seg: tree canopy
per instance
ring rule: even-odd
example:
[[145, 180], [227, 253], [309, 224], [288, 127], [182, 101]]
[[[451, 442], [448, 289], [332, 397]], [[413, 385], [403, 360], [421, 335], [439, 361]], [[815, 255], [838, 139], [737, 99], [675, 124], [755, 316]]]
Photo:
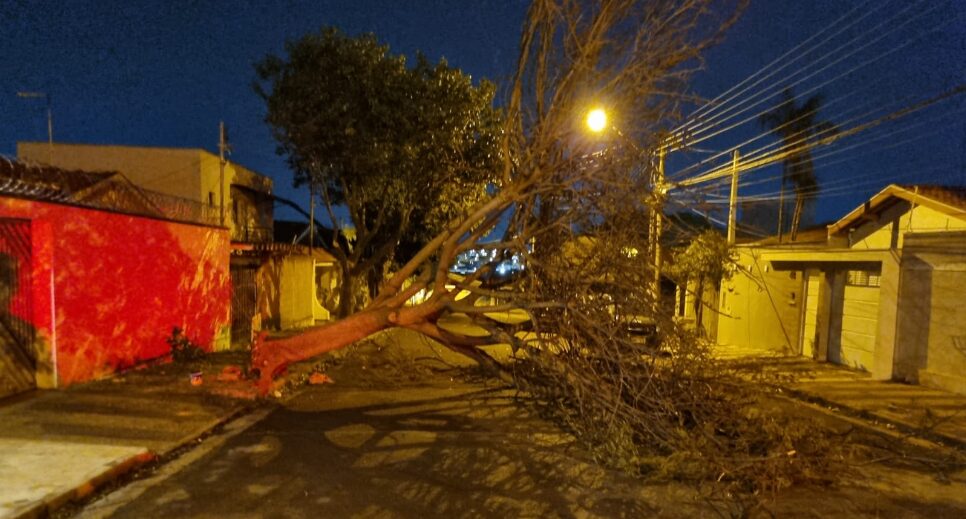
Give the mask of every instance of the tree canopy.
[[[257, 64], [256, 92], [267, 102], [267, 120], [278, 143], [278, 152], [285, 156], [294, 173], [295, 184], [309, 184], [335, 225], [342, 207], [355, 231], [354, 239], [333, 240], [332, 248], [343, 267], [344, 286], [362, 274], [380, 270], [389, 259], [405, 262], [409, 258], [392, 256], [414, 248], [438, 232], [442, 225], [467, 206], [481, 200], [499, 162], [498, 141], [501, 117], [493, 105], [495, 86], [486, 80], [474, 85], [470, 77], [442, 60], [433, 65], [420, 54], [411, 67], [404, 56], [395, 56], [371, 34], [350, 38], [332, 27], [287, 43], [285, 57], [269, 56]], [[351, 309], [346, 303], [350, 288], [343, 290], [342, 314]]]

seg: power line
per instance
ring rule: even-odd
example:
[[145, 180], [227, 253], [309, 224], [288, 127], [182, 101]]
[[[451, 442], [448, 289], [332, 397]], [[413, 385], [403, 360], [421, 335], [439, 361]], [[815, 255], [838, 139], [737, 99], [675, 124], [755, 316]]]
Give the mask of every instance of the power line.
[[[815, 141], [783, 147], [779, 150], [744, 163], [739, 166], [739, 173], [756, 169], [819, 146], [824, 145], [874, 127], [886, 122], [900, 118], [920, 110], [931, 105], [962, 93], [966, 91], [966, 83], [926, 100], [906, 108], [891, 113], [876, 119], [839, 132], [832, 136], [821, 138]], [[721, 167], [682, 181], [678, 181], [677, 185], [686, 186], [722, 178], [731, 174], [731, 167]]]
[[[845, 30], [856, 24], [875, 11], [869, 11], [857, 18], [828, 37], [791, 60], [785, 61], [785, 59], [817, 37], [851, 16], [858, 10], [865, 7], [872, 0], [867, 0], [846, 13], [829, 25], [783, 54], [748, 77], [698, 108], [687, 120], [672, 131], [672, 135], [682, 133], [693, 123], [700, 123], [701, 116], [707, 117], [716, 110], [720, 109], [744, 93], [797, 61], [820, 47]], [[775, 65], [780, 63], [784, 64], [721, 102], [720, 100]], [[883, 8], [888, 2], [888, 0], [880, 5], [879, 9]], [[710, 106], [710, 110], [704, 110]]]
[[[764, 89], [738, 104], [699, 125], [696, 130], [692, 130], [686, 137], [691, 137], [690, 144], [696, 144], [722, 133], [720, 131], [711, 136], [706, 136], [699, 139], [692, 139], [698, 135], [704, 133], [746, 112], [779, 95], [780, 91], [775, 91], [756, 102], [720, 120], [714, 120], [756, 98], [766, 94], [779, 85], [775, 84]], [[945, 26], [950, 24], [952, 20], [948, 20], [937, 24], [927, 31], [869, 59], [799, 94], [807, 95], [862, 68], [872, 64], [908, 46], [924, 35], [941, 30]], [[897, 26], [827, 64], [805, 76], [785, 86], [790, 87], [796, 86], [861, 51], [916, 20], [936, 10], [938, 5], [907, 19]], [[770, 107], [729, 126], [726, 130], [732, 129], [748, 122], [769, 111]], [[875, 32], [891, 18], [851, 40], [849, 44], [868, 34]], [[813, 63], [788, 77], [795, 77], [817, 63]], [[912, 7], [908, 7], [892, 18], [897, 18]]]
[[[945, 131], [946, 127], [936, 127], [932, 132], [920, 133], [913, 137], [903, 140], [890, 142], [888, 146], [881, 146], [834, 161], [823, 161], [822, 159], [835, 155], [888, 138], [917, 129], [922, 126], [931, 125], [943, 119], [958, 118], [966, 109], [945, 113], [932, 119], [923, 121], [915, 125], [899, 128], [850, 145], [834, 149], [813, 157], [816, 169], [820, 166], [824, 168], [833, 165], [858, 159], [868, 154], [894, 148], [917, 141], [923, 140]], [[764, 178], [742, 183], [740, 187], [745, 188], [779, 179], [784, 175], [779, 174]], [[718, 181], [723, 184], [725, 179]]]

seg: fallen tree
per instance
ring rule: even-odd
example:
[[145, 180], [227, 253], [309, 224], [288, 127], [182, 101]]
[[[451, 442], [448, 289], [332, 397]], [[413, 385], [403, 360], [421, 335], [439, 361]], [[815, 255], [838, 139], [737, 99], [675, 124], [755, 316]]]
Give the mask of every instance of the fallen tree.
[[[762, 413], [755, 390], [709, 358], [707, 344], [693, 333], [678, 328], [663, 307], [660, 291], [651, 290], [657, 266], [652, 218], [663, 218], [657, 158], [666, 141], [663, 136], [688, 98], [686, 79], [700, 63], [700, 53], [720, 38], [741, 7], [707, 0], [615, 0], [611, 1], [535, 0], [529, 9], [513, 83], [508, 91], [500, 147], [501, 167], [485, 197], [463, 210], [383, 282], [367, 307], [330, 324], [282, 341], [257, 341], [251, 357], [263, 391], [288, 364], [347, 346], [382, 330], [398, 326], [416, 331], [512, 379], [586, 442], [603, 461], [634, 471], [723, 483], [730, 490], [753, 493], [803, 480], [823, 480], [830, 447], [821, 436]], [[525, 257], [526, 274], [500, 287], [487, 282], [492, 264], [464, 277], [449, 272], [459, 254], [477, 246]], [[584, 130], [584, 115], [597, 106], [614, 115], [599, 137]], [[500, 366], [480, 346], [509, 343], [519, 361]], [[473, 334], [441, 325], [441, 318], [458, 313], [475, 326]], [[526, 312], [527, 322], [510, 324], [497, 316], [506, 311]], [[505, 228], [497, 241], [479, 244], [497, 228]], [[645, 324], [644, 336], [636, 333], [631, 324]]]
[[[252, 358], [264, 384], [289, 363], [336, 349], [391, 326], [412, 328], [484, 363], [489, 363], [477, 346], [500, 341], [531, 347], [486, 316], [511, 307], [531, 311], [535, 332], [557, 325], [549, 309], [575, 311], [580, 304], [556, 280], [558, 270], [587, 273], [566, 289], [587, 294], [580, 286], [609, 275], [619, 276], [628, 293], [640, 292], [654, 267], [647, 255], [647, 233], [641, 224], [655, 201], [653, 151], [658, 148], [663, 130], [674, 118], [686, 96], [686, 77], [699, 64], [700, 52], [716, 41], [734, 18], [735, 10], [708, 0], [615, 1], [595, 2], [536, 0], [530, 8], [520, 43], [520, 56], [506, 105], [499, 152], [502, 163], [489, 194], [457, 215], [382, 283], [371, 302], [359, 312], [297, 337], [257, 345]], [[497, 291], [480, 286], [486, 268], [469, 277], [455, 277], [449, 270], [460, 253], [477, 246], [480, 239], [508, 222], [500, 240], [484, 246], [524, 254], [530, 275]], [[613, 235], [598, 241], [593, 254], [625, 257], [620, 263], [590, 262], [575, 270], [560, 254], [575, 235], [601, 232]], [[460, 311], [491, 332], [488, 337], [475, 338], [448, 331], [437, 324], [442, 315]], [[602, 105], [613, 115], [607, 134], [593, 137], [583, 127], [588, 109]], [[282, 148], [293, 165], [311, 163], [314, 157], [305, 151], [311, 145], [286, 142]], [[417, 304], [406, 304], [417, 293], [429, 293]], [[637, 257], [624, 254], [631, 249], [643, 252]], [[456, 296], [469, 292], [473, 296], [458, 301]]]

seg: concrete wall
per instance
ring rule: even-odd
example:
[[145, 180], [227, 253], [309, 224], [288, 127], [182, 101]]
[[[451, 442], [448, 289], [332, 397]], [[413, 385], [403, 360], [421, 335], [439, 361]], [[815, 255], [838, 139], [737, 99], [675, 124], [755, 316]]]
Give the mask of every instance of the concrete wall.
[[[222, 196], [224, 196], [225, 225], [233, 231], [232, 238], [241, 239], [245, 234], [238, 231], [241, 224], [257, 225], [270, 229], [272, 220], [272, 204], [259, 204], [249, 196], [239, 200], [236, 212], [232, 197], [232, 185], [238, 185], [260, 193], [272, 193], [272, 180], [231, 162], [226, 163], [223, 178], [219, 157], [202, 149], [192, 148], [170, 148], [53, 143], [53, 165], [64, 169], [103, 172], [121, 172], [138, 187], [190, 200], [221, 209]], [[18, 159], [46, 164], [50, 162], [48, 142], [17, 142]], [[238, 226], [232, 218], [233, 212], [242, 215]]]
[[[213, 205], [220, 206], [221, 194], [220, 190], [223, 186], [225, 201], [225, 225], [231, 228], [233, 240], [246, 242], [259, 241], [250, 239], [250, 228], [255, 227], [271, 229], [273, 217], [273, 209], [271, 201], [266, 204], [261, 200], [256, 200], [253, 192], [258, 192], [260, 197], [271, 193], [273, 185], [271, 179], [253, 172], [237, 164], [230, 162], [226, 162], [222, 187], [218, 186], [221, 173], [219, 157], [205, 152], [201, 158], [199, 174], [200, 178], [201, 194], [206, 204], [210, 200], [215, 200]], [[245, 187], [249, 191], [241, 191], [235, 186]]]
[[226, 348], [230, 340], [230, 312], [229, 241], [226, 230], [182, 224], [54, 204], [0, 197], [0, 217], [30, 220], [32, 248], [32, 283], [19, 290], [30, 290], [33, 302], [31, 321], [38, 334], [38, 387], [65, 385], [99, 377], [170, 352], [167, 339], [175, 326], [180, 327], [188, 338], [209, 350]]
[[[898, 337], [900, 315], [905, 320], [923, 320], [924, 302], [918, 294], [922, 289], [917, 286], [926, 282], [913, 275], [905, 276], [907, 258], [900, 259], [900, 251], [904, 249], [908, 238], [922, 233], [948, 232], [966, 229], [966, 221], [920, 205], [914, 205], [904, 200], [898, 200], [891, 206], [874, 215], [874, 219], [857, 226], [848, 238], [852, 251], [881, 251], [881, 282], [875, 344], [875, 348], [870, 364], [867, 368], [875, 379], [889, 379], [895, 377], [911, 380], [918, 378], [913, 367], [921, 361], [917, 359], [924, 347], [920, 342], [926, 338], [908, 331], [904, 337]], [[910, 271], [920, 271], [916, 265], [917, 259], [911, 257]]]
[[[878, 292], [877, 306], [865, 333], [875, 339], [860, 365], [876, 379], [898, 378], [966, 393], [966, 319], [962, 319], [962, 306], [966, 298], [966, 221], [900, 199], [880, 212], [872, 213], [851, 232], [830, 237], [830, 247], [800, 248], [776, 246], [759, 248], [739, 247], [741, 269], [733, 280], [722, 283], [721, 308], [718, 330], [718, 344], [740, 347], [753, 352], [783, 348], [786, 336], [792, 346], [790, 350], [823, 360], [841, 361], [843, 334], [843, 311], [856, 316], [856, 304], [872, 309], [872, 302], [846, 301], [845, 277], [849, 269], [881, 268], [881, 282]], [[795, 269], [808, 271], [813, 293], [808, 298], [813, 305], [810, 312], [796, 312], [791, 295], [805, 292], [804, 283], [786, 278]], [[787, 271], [768, 273], [764, 267], [769, 264]]]
[[257, 302], [258, 321], [262, 328], [280, 330], [311, 326], [317, 321], [331, 319], [330, 311], [321, 303], [330, 301], [338, 292], [337, 276], [333, 279], [334, 269], [326, 261], [319, 262], [318, 257], [325, 254], [317, 250], [315, 260], [307, 254], [272, 255], [265, 260], [258, 269], [257, 276], [258, 293]]
[[280, 317], [280, 324], [283, 329], [296, 328], [314, 325], [316, 300], [315, 295], [315, 275], [314, 260], [308, 256], [292, 256], [284, 256], [281, 261], [280, 298], [279, 297]]
[[731, 279], [722, 282], [720, 293], [720, 312], [718, 316], [717, 341], [719, 345], [748, 352], [786, 352], [797, 351], [799, 332], [799, 322], [803, 282], [801, 273], [796, 271], [777, 271], [767, 262], [761, 260], [758, 250], [750, 247], [737, 247], [739, 269]]
[[898, 250], [894, 249], [883, 253], [880, 263], [881, 271], [877, 317], [876, 339], [870, 371], [873, 378], [880, 380], [888, 380], [894, 377], [894, 368], [897, 339], [896, 335], [900, 310], [900, 290], [903, 282], [901, 274], [901, 256]]
[[966, 300], [966, 232], [952, 233], [934, 233], [907, 237], [907, 247], [903, 253], [900, 304], [901, 311], [898, 319], [895, 369], [897, 377], [907, 380], [966, 394], [966, 321], [963, 317], [963, 305]]
[[[53, 147], [53, 166], [71, 170], [107, 172], [120, 171], [134, 183], [143, 188], [204, 203], [208, 202], [207, 194], [204, 195], [199, 170], [206, 162], [203, 158], [207, 153], [199, 149], [157, 148], [129, 146], [89, 145], [55, 143]], [[48, 143], [33, 142], [17, 142], [17, 159], [48, 164]], [[215, 161], [217, 168], [217, 157], [213, 157]], [[217, 189], [215, 193], [217, 204]]]
[[851, 236], [851, 248], [857, 250], [868, 250], [901, 249], [904, 245], [905, 234], [909, 233], [966, 230], [966, 220], [949, 216], [927, 207], [913, 205], [905, 201], [899, 201], [894, 205], [880, 213], [874, 221], [867, 222], [856, 227]]

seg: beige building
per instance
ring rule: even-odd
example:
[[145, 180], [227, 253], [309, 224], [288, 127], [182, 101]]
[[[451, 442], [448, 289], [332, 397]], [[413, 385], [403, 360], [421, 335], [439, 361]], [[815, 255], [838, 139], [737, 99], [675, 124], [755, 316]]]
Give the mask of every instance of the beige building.
[[173, 198], [153, 196], [156, 203], [177, 205], [181, 199], [199, 203], [207, 221], [229, 227], [233, 242], [258, 242], [271, 241], [272, 217], [272, 180], [230, 161], [226, 161], [223, 174], [219, 157], [203, 149], [54, 143], [52, 148], [45, 142], [17, 142], [17, 155], [19, 161], [49, 164], [67, 170], [96, 171], [115, 171], [121, 173], [136, 186], [156, 194], [168, 195]]
[[175, 148], [54, 143], [52, 148], [45, 142], [19, 142], [17, 146], [18, 159], [26, 162], [49, 163], [66, 170], [117, 172], [143, 191], [152, 204], [165, 206], [163, 214], [193, 213], [191, 220], [229, 227], [231, 234], [231, 337], [233, 344], [249, 344], [255, 333], [263, 329], [285, 329], [310, 326], [321, 320], [329, 320], [329, 313], [319, 302], [319, 271], [331, 266], [335, 259], [323, 251], [300, 246], [273, 243], [274, 201], [271, 179], [230, 161], [225, 162], [223, 172], [219, 156], [199, 148]]
[[755, 243], [737, 246], [739, 258], [735, 275], [720, 286], [717, 342], [723, 347], [749, 352], [774, 352], [798, 354], [870, 372], [877, 379], [899, 379], [966, 393], [966, 319], [962, 319], [960, 307], [966, 299], [966, 188], [891, 185], [829, 227], [823, 239], [785, 244]]

